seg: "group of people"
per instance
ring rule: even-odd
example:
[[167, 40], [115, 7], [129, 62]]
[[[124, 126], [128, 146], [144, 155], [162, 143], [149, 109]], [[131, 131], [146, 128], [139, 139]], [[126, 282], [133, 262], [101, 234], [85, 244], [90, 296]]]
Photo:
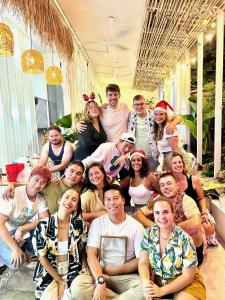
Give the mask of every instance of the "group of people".
[[[16, 268], [32, 260], [37, 260], [34, 276], [36, 283], [35, 299], [77, 299], [82, 300], [128, 299], [132, 298], [149, 300], [162, 297], [185, 300], [206, 299], [205, 287], [199, 269], [202, 262], [206, 236], [212, 234], [214, 229], [208, 218], [206, 204], [200, 182], [197, 176], [188, 173], [181, 149], [182, 147], [176, 126], [181, 120], [173, 114], [170, 118], [168, 109], [172, 112], [170, 105], [164, 101], [157, 103], [153, 112], [148, 109], [144, 96], [136, 95], [133, 100], [134, 112], [130, 112], [126, 104], [119, 103], [120, 89], [116, 84], [110, 84], [106, 88], [108, 103], [100, 107], [93, 99], [86, 103], [85, 109], [86, 119], [77, 124], [79, 140], [75, 150], [69, 142], [62, 139], [60, 128], [53, 126], [49, 128], [48, 142], [44, 145], [38, 166], [32, 170], [27, 185], [10, 184], [0, 200], [0, 262], [11, 268]], [[59, 172], [63, 176], [56, 180], [51, 180], [53, 172]], [[130, 210], [127, 196], [131, 197], [134, 210]], [[54, 162], [53, 166], [47, 167], [49, 158]], [[161, 164], [157, 161], [161, 156]]]

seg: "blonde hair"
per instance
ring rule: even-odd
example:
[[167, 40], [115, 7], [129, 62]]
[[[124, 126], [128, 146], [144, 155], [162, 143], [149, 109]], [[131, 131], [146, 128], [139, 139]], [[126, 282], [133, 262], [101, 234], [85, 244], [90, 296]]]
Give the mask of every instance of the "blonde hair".
[[178, 156], [181, 158], [183, 165], [183, 169], [182, 173], [184, 174], [188, 173], [187, 172], [185, 164], [183, 157], [180, 153], [176, 152], [172, 152], [170, 153], [165, 157], [162, 168], [163, 171], [170, 171], [172, 172], [171, 168], [172, 162], [173, 159]]
[[84, 119], [88, 121], [92, 121], [92, 119], [89, 114], [89, 107], [91, 103], [94, 103], [98, 109], [99, 113], [99, 115], [98, 120], [101, 114], [101, 110], [97, 102], [93, 100], [91, 100], [87, 102], [84, 109]]

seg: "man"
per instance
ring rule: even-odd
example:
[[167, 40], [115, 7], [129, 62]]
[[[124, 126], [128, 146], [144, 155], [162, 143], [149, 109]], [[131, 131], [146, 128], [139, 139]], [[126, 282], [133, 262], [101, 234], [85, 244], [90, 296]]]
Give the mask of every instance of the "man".
[[[50, 214], [54, 214], [58, 209], [58, 201], [61, 195], [68, 189], [73, 188], [78, 191], [80, 192], [82, 189], [83, 184], [83, 180], [82, 178], [84, 170], [84, 166], [82, 162], [78, 161], [71, 161], [67, 169], [65, 171], [65, 175], [63, 179], [59, 179], [51, 181], [49, 183], [46, 188], [42, 191], [44, 193], [47, 203], [48, 209], [50, 213]], [[19, 183], [13, 183], [15, 184], [10, 183], [7, 189], [5, 190], [4, 197], [6, 199], [12, 198], [14, 196], [14, 192], [15, 186], [20, 185]]]
[[[190, 235], [193, 239], [196, 247], [199, 265], [203, 262], [203, 244], [201, 218], [200, 212], [194, 200], [188, 196], [180, 192], [179, 187], [174, 176], [170, 173], [163, 173], [159, 178], [159, 185], [161, 194], [171, 201], [174, 207], [174, 211], [175, 215], [174, 220], [176, 224], [177, 224]], [[148, 205], [144, 207], [134, 214], [135, 218], [146, 227], [154, 225], [154, 222], [148, 219], [152, 214], [151, 201]]]
[[82, 162], [78, 161], [73, 161], [69, 163], [68, 167], [65, 171], [65, 175], [63, 179], [54, 180], [49, 183], [47, 187], [43, 190], [43, 192], [46, 198], [47, 204], [50, 214], [54, 214], [58, 209], [58, 201], [61, 195], [67, 190], [73, 188], [79, 192], [80, 193], [82, 189], [83, 185], [83, 178], [82, 178], [84, 171], [84, 166]]
[[9, 201], [4, 201], [0, 194], [0, 261], [10, 268], [17, 268], [25, 262], [29, 261], [30, 256], [34, 255], [34, 252], [32, 244], [32, 238], [33, 232], [39, 221], [49, 216], [45, 199], [43, 194], [41, 193], [51, 179], [51, 172], [45, 167], [37, 166], [32, 171], [27, 186], [16, 187], [13, 199]]
[[48, 162], [49, 157], [50, 158], [54, 164], [53, 166], [49, 167], [50, 171], [53, 172], [59, 172], [61, 177], [64, 173], [64, 170], [68, 165], [72, 158], [74, 149], [73, 148], [72, 144], [68, 141], [64, 141], [61, 134], [61, 129], [57, 126], [51, 126], [48, 130], [48, 142], [43, 146], [39, 163], [40, 166], [47, 166]]
[[130, 133], [124, 133], [120, 138], [118, 142], [116, 143], [111, 143], [109, 142], [101, 144], [92, 154], [93, 155], [89, 156], [82, 161], [85, 167], [89, 166], [92, 162], [97, 162], [102, 164], [107, 174], [113, 177], [116, 177], [124, 166], [126, 167], [126, 164], [129, 163], [129, 157], [128, 159], [129, 154], [132, 150], [135, 143], [135, 137]]
[[[129, 114], [128, 126], [128, 130], [134, 134], [136, 141], [134, 149], [139, 149], [143, 150], [146, 154], [146, 159], [148, 160], [151, 170], [155, 170], [157, 166], [157, 151], [156, 144], [154, 140], [153, 127], [153, 114], [151, 110], [147, 109], [147, 104], [144, 97], [141, 95], [136, 95], [133, 99], [133, 108], [135, 111]], [[181, 121], [179, 117], [173, 116], [172, 120], [167, 127], [166, 131], [168, 134], [172, 133], [175, 129], [177, 124]]]
[[[123, 133], [127, 132], [127, 128], [129, 112], [129, 109], [127, 105], [123, 103], [119, 103], [120, 95], [120, 89], [118, 85], [114, 84], [110, 84], [105, 88], [106, 96], [108, 103], [101, 106], [102, 116], [99, 118], [106, 133], [108, 142], [113, 142], [113, 143], [117, 142]], [[86, 125], [84, 125], [81, 120], [76, 127], [78, 131], [82, 131], [86, 129]]]
[[140, 223], [124, 213], [124, 198], [121, 190], [119, 186], [114, 184], [109, 184], [104, 187], [104, 203], [107, 210], [106, 214], [94, 220], [91, 225], [89, 232], [87, 246], [87, 260], [92, 276], [88, 274], [82, 274], [77, 277], [75, 281], [76, 286], [74, 298], [79, 300], [94, 299], [99, 299], [103, 300], [108, 299], [136, 299], [134, 300], [144, 299], [139, 277], [137, 273], [138, 258], [140, 250], [140, 242], [142, 238], [144, 230]]

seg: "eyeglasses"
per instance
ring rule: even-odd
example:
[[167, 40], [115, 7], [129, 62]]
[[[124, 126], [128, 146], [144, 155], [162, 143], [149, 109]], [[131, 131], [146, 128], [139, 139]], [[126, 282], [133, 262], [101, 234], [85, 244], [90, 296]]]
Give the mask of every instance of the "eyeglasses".
[[136, 107], [140, 106], [144, 106], [145, 104], [145, 102], [141, 102], [143, 103], [134, 103], [135, 108]]

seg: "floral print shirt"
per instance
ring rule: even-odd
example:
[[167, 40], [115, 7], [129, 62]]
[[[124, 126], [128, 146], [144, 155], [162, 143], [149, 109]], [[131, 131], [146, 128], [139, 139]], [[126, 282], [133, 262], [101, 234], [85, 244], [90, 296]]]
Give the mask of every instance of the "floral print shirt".
[[[36, 256], [45, 256], [49, 261], [54, 269], [57, 271], [57, 259], [58, 237], [58, 231], [57, 213], [39, 222], [36, 228], [32, 241]], [[82, 257], [81, 252], [85, 245], [87, 236], [86, 226], [83, 220], [79, 217], [72, 215], [70, 221], [68, 239], [68, 260], [69, 264], [67, 278], [67, 283], [69, 287], [74, 278], [78, 275], [81, 270], [82, 266]], [[43, 292], [52, 281], [53, 279], [51, 275], [45, 270], [42, 264], [38, 262], [34, 272], [34, 276], [33, 278], [37, 284], [35, 293], [36, 299], [40, 299]]]
[[162, 284], [164, 285], [168, 284], [168, 279], [172, 279], [182, 274], [182, 269], [196, 267], [198, 263], [197, 262], [197, 257], [195, 247], [192, 238], [180, 228], [178, 226], [174, 225], [171, 237], [166, 246], [162, 255], [162, 257], [160, 253], [159, 227], [157, 225], [147, 228], [147, 229], [143, 239], [141, 243], [141, 251], [148, 251], [149, 255], [150, 264], [153, 270], [154, 274], [159, 275], [162, 279]]

